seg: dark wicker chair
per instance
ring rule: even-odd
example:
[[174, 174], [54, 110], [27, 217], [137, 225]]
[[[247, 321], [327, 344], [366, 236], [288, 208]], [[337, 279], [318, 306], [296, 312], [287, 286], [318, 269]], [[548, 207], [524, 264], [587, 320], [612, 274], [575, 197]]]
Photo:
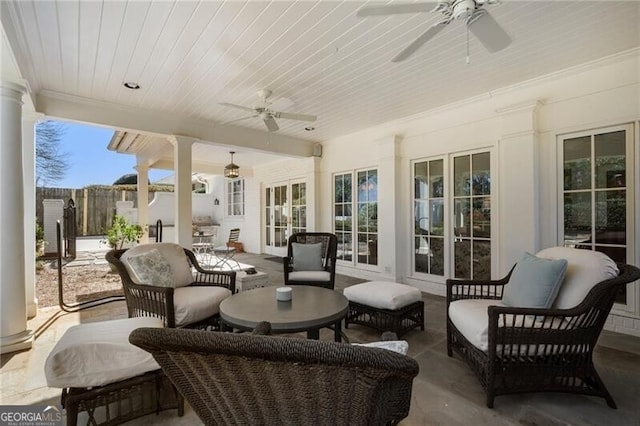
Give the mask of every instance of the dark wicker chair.
[[[164, 319], [166, 327], [176, 328], [176, 319], [174, 305], [174, 288], [137, 284], [133, 281], [121, 259], [126, 249], [108, 251], [105, 259], [117, 269], [122, 281], [129, 317], [151, 316]], [[235, 293], [236, 272], [230, 271], [215, 271], [203, 269], [199, 264], [193, 252], [187, 249], [183, 249], [190, 266], [195, 272], [194, 279], [190, 286], [217, 286], [229, 289], [231, 294]], [[216, 328], [220, 327], [219, 314], [188, 325], [189, 328]]]
[[314, 425], [348, 426], [396, 424], [408, 415], [411, 400], [412, 382], [419, 370], [417, 362], [410, 357], [387, 350], [333, 342], [244, 334], [209, 332], [198, 330], [140, 328], [131, 333], [130, 342], [150, 352], [203, 422], [208, 425]]
[[[290, 236], [288, 242], [288, 256], [283, 258], [284, 274], [285, 285], [311, 285], [320, 286], [325, 288], [334, 289], [335, 283], [335, 274], [337, 250], [337, 238], [335, 234], [318, 232], [308, 232], [304, 233], [295, 233]], [[293, 247], [292, 243], [307, 244], [311, 244], [322, 243], [322, 271], [299, 271], [294, 269]]]
[[640, 270], [632, 265], [618, 264], [620, 274], [615, 278], [602, 281], [594, 286], [580, 304], [570, 309], [543, 309], [488, 306], [488, 351], [482, 351], [461, 334], [449, 317], [449, 305], [456, 300], [467, 299], [483, 299], [502, 300], [504, 286], [508, 283], [511, 273], [501, 280], [481, 281], [447, 280], [447, 352], [450, 357], [454, 351], [466, 360], [477, 376], [486, 393], [486, 403], [489, 408], [493, 407], [495, 397], [506, 394], [547, 391], [583, 394], [603, 397], [611, 408], [616, 408], [615, 402], [597, 373], [592, 358], [593, 350], [612, 306], [619, 287], [640, 278]]

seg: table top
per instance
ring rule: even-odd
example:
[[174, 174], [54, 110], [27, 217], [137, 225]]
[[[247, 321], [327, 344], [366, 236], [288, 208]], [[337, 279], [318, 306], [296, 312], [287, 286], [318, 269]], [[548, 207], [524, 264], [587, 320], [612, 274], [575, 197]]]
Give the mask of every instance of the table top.
[[282, 333], [306, 331], [331, 325], [339, 321], [346, 315], [348, 308], [348, 300], [340, 292], [320, 287], [294, 285], [292, 289], [292, 300], [288, 302], [276, 301], [276, 287], [259, 288], [236, 294], [222, 301], [220, 305], [220, 314], [223, 321], [231, 326], [244, 330], [252, 330], [261, 321], [271, 322], [272, 333]]

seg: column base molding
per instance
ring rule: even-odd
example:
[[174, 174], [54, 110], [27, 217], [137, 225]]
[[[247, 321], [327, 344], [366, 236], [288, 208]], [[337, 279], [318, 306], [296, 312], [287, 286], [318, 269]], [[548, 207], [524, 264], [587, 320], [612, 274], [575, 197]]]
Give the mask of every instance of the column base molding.
[[4, 337], [0, 337], [0, 354], [2, 354], [24, 350], [31, 349], [34, 339], [34, 333], [30, 330], [26, 330], [14, 335]]

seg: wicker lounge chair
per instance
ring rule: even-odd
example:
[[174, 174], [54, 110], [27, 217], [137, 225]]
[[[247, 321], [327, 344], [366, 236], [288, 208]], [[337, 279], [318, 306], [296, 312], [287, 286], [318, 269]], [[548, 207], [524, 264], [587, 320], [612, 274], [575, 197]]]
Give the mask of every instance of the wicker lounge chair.
[[[492, 281], [447, 280], [447, 352], [450, 357], [454, 351], [466, 360], [477, 376], [486, 393], [486, 403], [489, 408], [493, 407], [495, 396], [507, 394], [548, 391], [584, 394], [603, 397], [611, 408], [616, 408], [615, 402], [597, 373], [592, 358], [593, 350], [612, 306], [619, 287], [640, 278], [640, 270], [633, 266], [618, 263], [619, 276], [595, 283], [578, 305], [570, 308], [521, 308], [506, 306], [500, 303], [513, 270], [504, 279]], [[465, 309], [469, 312], [474, 311], [488, 322], [485, 337], [486, 348], [480, 347], [461, 332], [461, 325], [451, 319], [451, 303], [467, 300]], [[476, 309], [470, 305], [477, 303], [485, 304]]]
[[[331, 233], [311, 232], [305, 233], [295, 233], [290, 236], [288, 242], [288, 256], [283, 258], [284, 268], [284, 277], [285, 285], [314, 285], [334, 289], [335, 283], [335, 273], [337, 249], [337, 239], [336, 235]], [[294, 243], [302, 245], [321, 244], [320, 252], [317, 261], [317, 266], [312, 269], [301, 269], [294, 256], [295, 250]], [[306, 258], [304, 263], [309, 264], [311, 259]], [[309, 257], [312, 253], [308, 252], [305, 257]], [[299, 251], [304, 252], [304, 248]]]
[[417, 362], [411, 358], [385, 349], [365, 347], [333, 342], [244, 334], [209, 332], [197, 330], [139, 328], [130, 335], [130, 342], [151, 353], [203, 422], [208, 425], [315, 425], [348, 426], [396, 424], [408, 415], [411, 399], [412, 382], [419, 369]]
[[126, 250], [112, 250], [106, 254], [106, 260], [115, 266], [122, 280], [129, 317], [151, 316], [164, 319], [166, 327], [210, 328], [219, 326], [219, 305], [221, 301], [235, 292], [236, 272], [204, 270], [199, 264], [193, 252], [172, 243], [141, 244], [129, 250], [142, 253], [156, 249], [163, 253], [173, 266], [171, 270], [174, 282], [172, 286], [159, 286], [152, 282], [136, 282], [130, 267], [124, 264]]

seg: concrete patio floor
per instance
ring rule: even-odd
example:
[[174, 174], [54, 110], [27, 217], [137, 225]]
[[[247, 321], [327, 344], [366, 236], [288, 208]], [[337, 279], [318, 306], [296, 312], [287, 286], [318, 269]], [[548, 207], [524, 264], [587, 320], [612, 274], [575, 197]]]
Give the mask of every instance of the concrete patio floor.
[[[514, 395], [497, 397], [494, 410], [486, 408], [484, 393], [478, 381], [466, 364], [457, 357], [449, 358], [446, 354], [445, 315], [445, 300], [441, 297], [423, 294], [426, 312], [426, 331], [411, 331], [404, 337], [409, 343], [409, 355], [415, 358], [420, 366], [420, 373], [414, 381], [410, 416], [400, 424], [410, 425], [640, 425], [640, 338], [604, 331], [595, 352], [595, 363], [602, 378], [619, 406], [617, 410], [609, 409], [603, 399], [585, 396], [546, 393]], [[72, 314], [61, 314], [58, 308], [47, 308], [39, 310], [37, 317], [29, 321], [29, 328], [37, 332], [34, 347], [29, 351], [3, 355], [1, 360], [0, 381], [1, 386], [0, 405], [40, 405], [59, 404], [61, 390], [47, 387], [43, 370], [46, 357], [56, 342], [68, 327], [80, 323], [106, 320], [126, 317], [125, 302], [117, 302]], [[187, 404], [184, 418], [177, 417], [175, 410], [164, 411], [159, 416], [151, 415], [126, 423], [130, 425], [196, 425], [202, 423]], [[268, 272], [271, 283], [282, 283], [282, 264], [269, 260], [263, 255], [245, 254], [235, 255], [240, 262], [253, 265], [260, 271]], [[378, 340], [379, 333], [361, 326], [352, 326], [345, 331], [352, 342], [366, 342]], [[339, 291], [362, 280], [353, 277], [337, 276], [336, 287]], [[332, 339], [331, 331], [323, 331], [320, 338]]]

